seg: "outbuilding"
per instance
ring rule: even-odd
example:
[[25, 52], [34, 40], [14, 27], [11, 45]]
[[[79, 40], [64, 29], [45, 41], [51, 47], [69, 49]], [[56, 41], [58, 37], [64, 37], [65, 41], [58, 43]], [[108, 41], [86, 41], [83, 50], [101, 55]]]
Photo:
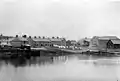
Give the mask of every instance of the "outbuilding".
[[111, 52], [115, 51], [113, 52], [119, 51], [120, 53], [120, 39], [111, 39], [113, 40], [109, 40], [107, 43], [107, 51], [110, 51], [108, 52], [113, 51]]
[[[118, 42], [116, 41], [120, 39], [115, 36], [104, 36], [98, 37], [100, 36], [95, 36], [91, 39], [89, 47], [90, 51], [91, 50], [103, 51], [107, 51], [107, 48], [110, 47], [106, 45], [110, 43], [113, 42], [115, 42], [113, 43]], [[109, 43], [108, 42], [109, 40]]]

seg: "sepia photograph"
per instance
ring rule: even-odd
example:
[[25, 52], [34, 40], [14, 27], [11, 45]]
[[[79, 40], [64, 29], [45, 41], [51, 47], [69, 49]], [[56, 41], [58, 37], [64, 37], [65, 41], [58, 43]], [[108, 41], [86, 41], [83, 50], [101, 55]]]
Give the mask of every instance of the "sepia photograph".
[[0, 81], [120, 81], [120, 0], [0, 0]]

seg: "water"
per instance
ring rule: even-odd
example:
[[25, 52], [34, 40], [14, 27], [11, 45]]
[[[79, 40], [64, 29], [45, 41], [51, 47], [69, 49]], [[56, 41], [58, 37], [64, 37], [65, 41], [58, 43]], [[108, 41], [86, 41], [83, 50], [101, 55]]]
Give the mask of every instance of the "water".
[[118, 81], [116, 80], [120, 81], [120, 57], [104, 57], [90, 56], [75, 54], [77, 55], [68, 55], [64, 56], [48, 57], [49, 56], [43, 57], [31, 57], [30, 60], [29, 60], [22, 58], [18, 58], [10, 60], [0, 60], [0, 81]]

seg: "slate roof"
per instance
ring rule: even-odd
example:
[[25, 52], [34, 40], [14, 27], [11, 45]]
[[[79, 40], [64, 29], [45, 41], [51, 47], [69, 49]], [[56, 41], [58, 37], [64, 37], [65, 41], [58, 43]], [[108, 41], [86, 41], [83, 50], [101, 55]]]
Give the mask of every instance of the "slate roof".
[[91, 38], [83, 38], [77, 41], [80, 42], [87, 41], [90, 42], [91, 40]]
[[109, 40], [116, 39], [120, 39], [118, 37], [114, 36], [101, 36], [99, 37], [98, 38], [98, 39], [103, 40]]
[[0, 36], [0, 39], [9, 38], [14, 38], [11, 36]]
[[57, 38], [59, 39], [55, 38], [54, 39], [52, 38], [51, 37], [50, 41], [62, 41], [64, 39], [61, 38]]
[[48, 42], [51, 41], [47, 38], [42, 39], [44, 38], [32, 38], [33, 41], [44, 41]]
[[120, 44], [120, 39], [115, 39], [117, 40], [111, 40], [113, 44]]
[[8, 40], [12, 41], [28, 41], [27, 38], [19, 37], [16, 37]]

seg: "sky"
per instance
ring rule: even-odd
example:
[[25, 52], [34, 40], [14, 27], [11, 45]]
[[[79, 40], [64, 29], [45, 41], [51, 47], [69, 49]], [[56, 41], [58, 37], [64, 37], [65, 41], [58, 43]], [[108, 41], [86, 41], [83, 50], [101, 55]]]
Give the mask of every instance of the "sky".
[[5, 35], [11, 35], [15, 36], [17, 34], [25, 34], [33, 36], [45, 36], [49, 37], [56, 36], [64, 37], [67, 39], [74, 39], [76, 40], [85, 37], [113, 35], [120, 37], [120, 0], [0, 0], [0, 33], [1, 33]]

